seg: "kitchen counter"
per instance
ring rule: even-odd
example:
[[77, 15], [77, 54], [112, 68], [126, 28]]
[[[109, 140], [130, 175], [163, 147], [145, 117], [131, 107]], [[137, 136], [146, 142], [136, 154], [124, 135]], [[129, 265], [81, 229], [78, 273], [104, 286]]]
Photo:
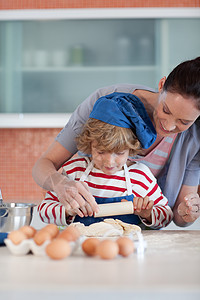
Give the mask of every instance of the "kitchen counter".
[[166, 230], [154, 231], [148, 230], [143, 232], [143, 236], [148, 245], [144, 255], [138, 255], [135, 253], [128, 258], [117, 257], [116, 259], [107, 261], [99, 258], [93, 258], [87, 257], [79, 251], [78, 253], [63, 260], [57, 261], [52, 260], [47, 257], [37, 257], [31, 254], [24, 256], [13, 256], [5, 246], [0, 247], [0, 291], [1, 299], [27, 299], [31, 300], [43, 297], [47, 299], [55, 299], [59, 297], [72, 297], [72, 299], [106, 299], [163, 299], [196, 299], [200, 299], [200, 230], [173, 230], [168, 231]]

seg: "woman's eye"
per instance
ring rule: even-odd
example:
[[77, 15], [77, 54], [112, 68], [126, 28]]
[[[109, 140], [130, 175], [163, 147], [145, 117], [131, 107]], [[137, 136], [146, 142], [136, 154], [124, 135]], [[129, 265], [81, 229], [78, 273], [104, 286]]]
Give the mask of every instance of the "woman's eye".
[[167, 108], [166, 109], [163, 105], [163, 112], [167, 114], [169, 114], [170, 113]]
[[181, 123], [185, 126], [186, 126], [190, 124], [187, 122], [185, 122], [181, 120]]

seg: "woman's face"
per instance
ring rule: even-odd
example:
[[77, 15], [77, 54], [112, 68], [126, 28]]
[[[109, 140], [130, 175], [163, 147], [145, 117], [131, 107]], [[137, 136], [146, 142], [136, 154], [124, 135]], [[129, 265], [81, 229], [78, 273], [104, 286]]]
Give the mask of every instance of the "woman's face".
[[179, 94], [177, 94], [166, 92], [160, 92], [158, 99], [153, 115], [154, 123], [157, 133], [161, 136], [167, 136], [174, 133], [178, 133], [187, 130], [195, 121], [200, 115], [200, 111], [195, 107], [193, 99], [185, 98]]
[[103, 172], [108, 175], [112, 175], [121, 170], [126, 162], [129, 156], [129, 150], [125, 150], [119, 153], [99, 151], [98, 148], [95, 147], [95, 143], [92, 143], [91, 151], [92, 159], [96, 168], [101, 170]]

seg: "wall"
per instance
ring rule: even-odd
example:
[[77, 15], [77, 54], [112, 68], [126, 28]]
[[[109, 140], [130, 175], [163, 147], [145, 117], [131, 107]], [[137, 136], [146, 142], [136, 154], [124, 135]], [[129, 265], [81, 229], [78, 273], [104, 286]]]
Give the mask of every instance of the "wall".
[[[37, 203], [42, 199], [43, 195], [42, 189], [38, 187], [32, 178], [31, 171], [34, 164], [37, 159], [52, 141], [60, 130], [61, 129], [30, 129], [0, 129], [0, 187], [5, 201], [12, 201], [33, 202]], [[50, 0], [44, 1], [38, 0], [34, 1], [28, 0], [0, 0], [0, 9], [11, 9], [62, 8], [69, 8], [120, 7], [200, 7], [200, 0], [153, 0], [136, 0], [130, 1], [120, 0], [116, 1], [90, 0], [56, 0], [58, 1]]]
[[200, 0], [108, 0], [52, 0], [48, 0], [44, 1], [38, 0], [0, 0], [0, 9], [37, 9], [66, 8], [93, 8], [116, 7], [200, 7]]
[[37, 203], [43, 199], [43, 190], [36, 184], [32, 178], [32, 167], [37, 159], [46, 149], [53, 140], [60, 130], [61, 129], [30, 129], [0, 129], [0, 186], [4, 199], [9, 202], [13, 201], [28, 202], [32, 202]]

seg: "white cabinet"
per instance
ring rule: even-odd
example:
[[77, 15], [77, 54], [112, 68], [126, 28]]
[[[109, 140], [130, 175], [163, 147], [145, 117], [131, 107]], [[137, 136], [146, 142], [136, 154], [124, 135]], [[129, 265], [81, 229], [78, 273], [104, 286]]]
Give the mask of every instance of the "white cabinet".
[[200, 18], [177, 18], [113, 18], [97, 19], [25, 20], [10, 20], [0, 21], [0, 113], [55, 113], [72, 112], [91, 92], [100, 87], [117, 83], [137, 83], [156, 88], [161, 77], [167, 75], [174, 66], [183, 60], [193, 58], [200, 55], [200, 40], [199, 36], [200, 24]]

